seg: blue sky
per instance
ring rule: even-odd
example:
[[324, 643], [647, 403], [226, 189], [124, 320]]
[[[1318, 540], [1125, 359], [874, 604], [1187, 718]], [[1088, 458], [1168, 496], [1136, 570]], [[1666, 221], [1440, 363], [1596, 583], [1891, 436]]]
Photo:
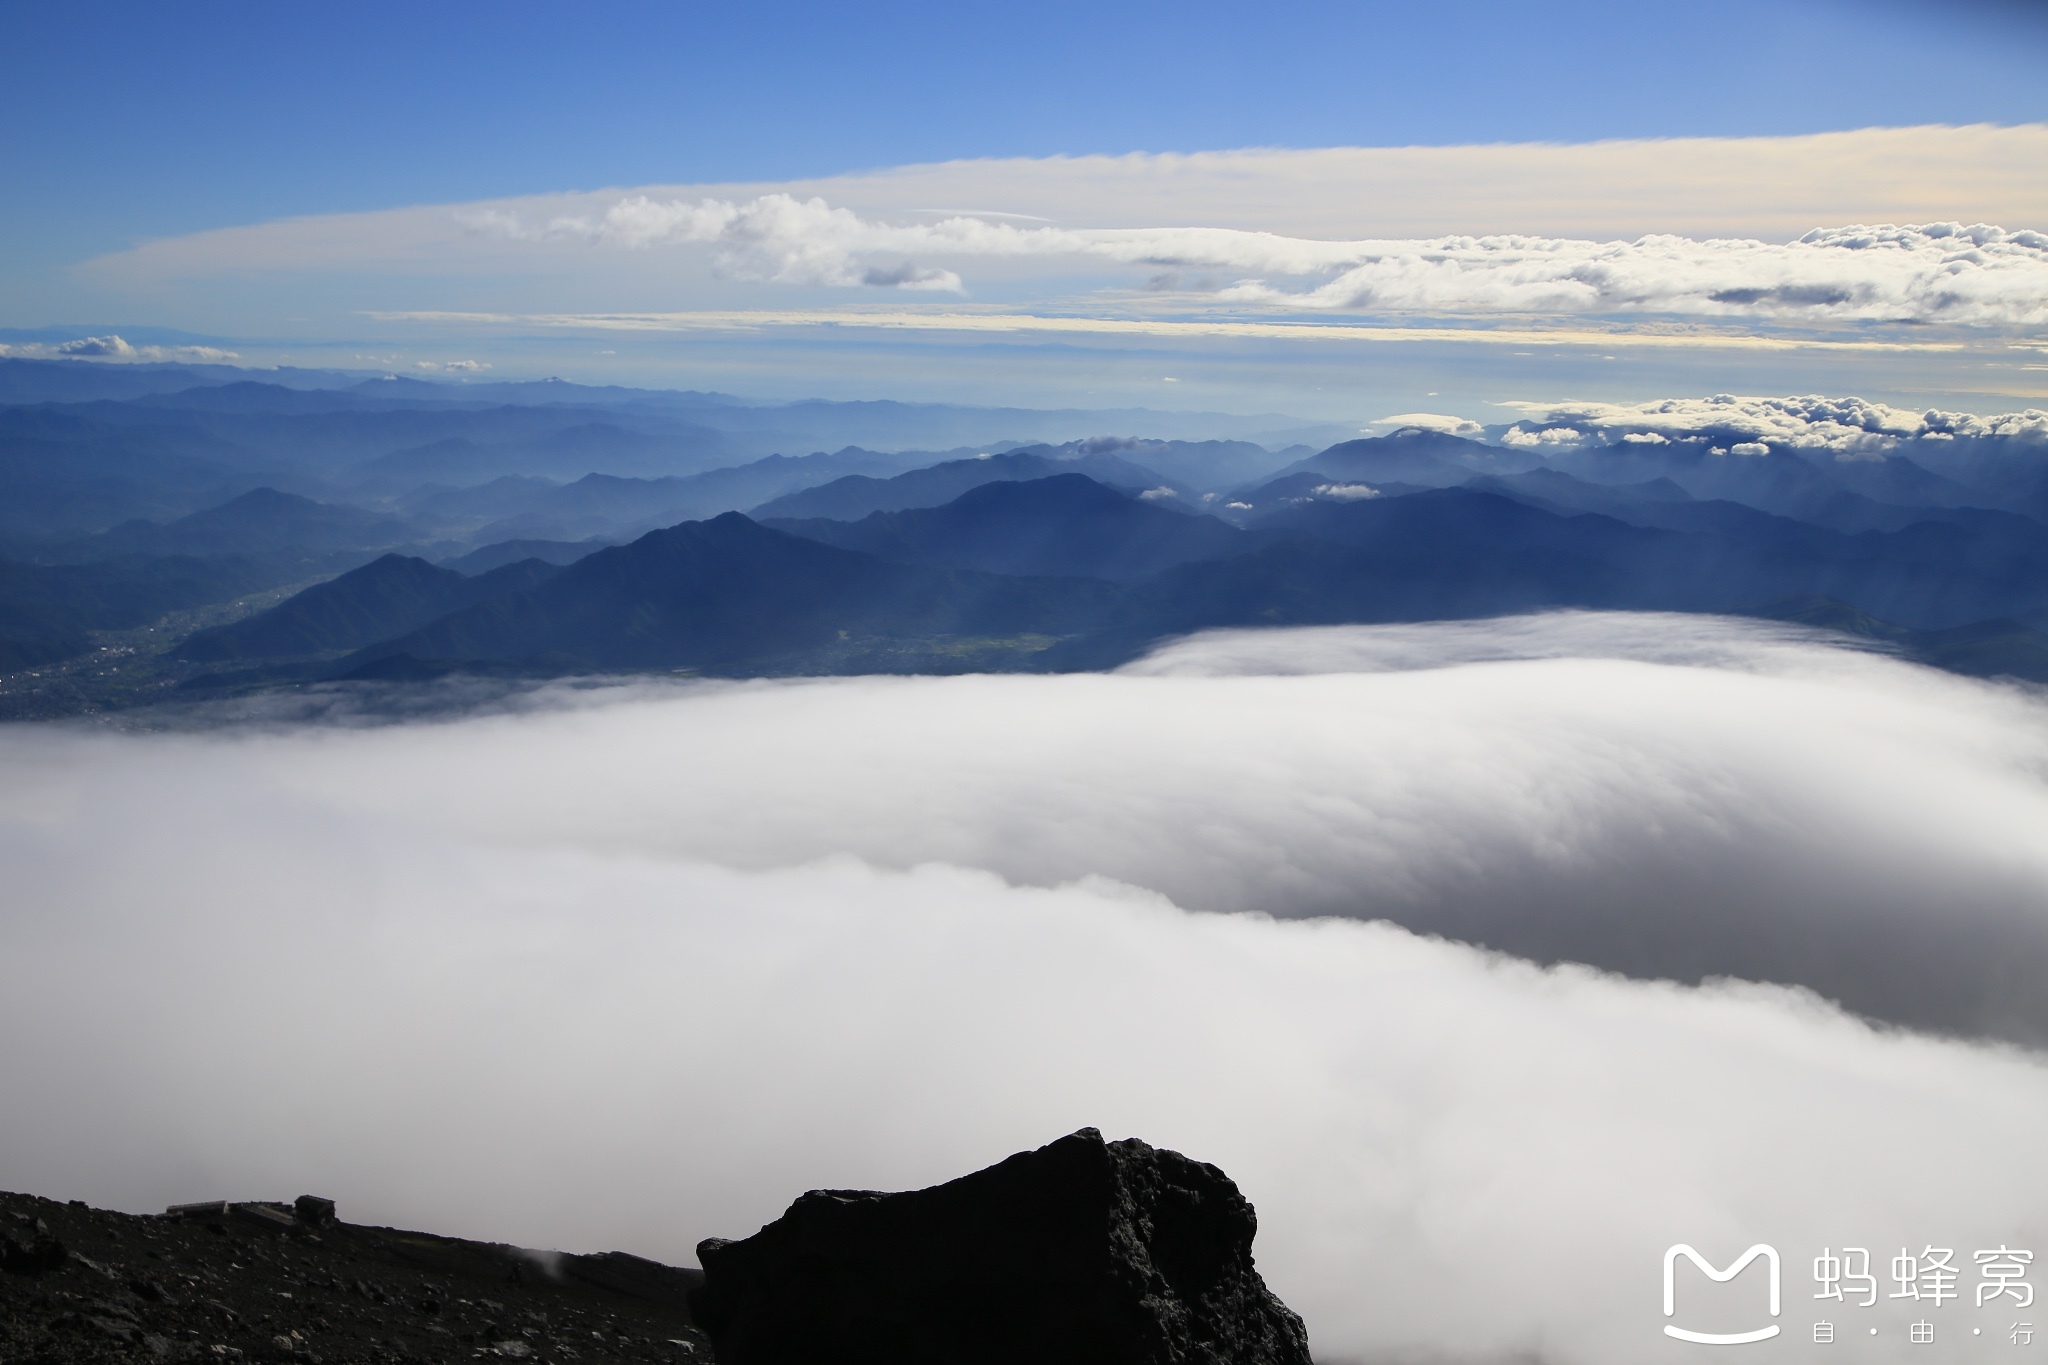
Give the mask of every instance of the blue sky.
[[[1854, 197], [1862, 167], [1841, 165], [1842, 199], [1722, 220], [1697, 206], [1664, 214], [1648, 198], [1608, 217], [1565, 209], [1615, 198], [1642, 176], [1621, 161], [1542, 204], [1540, 157], [1513, 168], [1453, 158], [1433, 173], [1463, 194], [1429, 199], [1430, 174], [1412, 175], [1399, 195], [1352, 186], [1357, 219], [1312, 220], [1317, 167], [1276, 191], [1271, 222], [1256, 219], [1258, 188], [1231, 206], [1197, 195], [1143, 220], [1116, 185], [1052, 192], [1028, 159], [1095, 154], [1745, 138], [1935, 124], [2027, 125], [2048, 118], [2048, 6], [1984, 0], [1934, 7], [1879, 0], [1535, 5], [1481, 1], [1453, 6], [1355, 4], [721, 5], [691, 4], [94, 4], [10, 7], [0, 51], [0, 96], [12, 136], [0, 140], [0, 327], [150, 325], [227, 339], [253, 360], [371, 357], [489, 351], [499, 371], [591, 363], [619, 346], [519, 347], [471, 328], [461, 345], [373, 317], [425, 310], [583, 315], [605, 309], [866, 307], [873, 293], [713, 262], [683, 288], [654, 254], [621, 254], [602, 280], [568, 256], [450, 260], [448, 243], [409, 247], [348, 268], [285, 250], [265, 275], [162, 265], [134, 245], [299, 217], [432, 208], [551, 195], [515, 211], [528, 236], [604, 204], [559, 196], [611, 187], [753, 185], [855, 206], [868, 222], [901, 224], [930, 208], [1021, 211], [1081, 228], [1230, 225], [1312, 239], [1514, 231], [1603, 240], [1659, 231], [1786, 240], [1809, 227], [1950, 217], [2034, 228], [2032, 202], [1968, 178], [1923, 204], [1912, 194]], [[1130, 310], [1135, 292], [1168, 276], [1065, 269], [1056, 281], [1023, 278], [1014, 262], [961, 266], [884, 253], [848, 257], [856, 274], [962, 280], [949, 299], [982, 307]], [[891, 198], [850, 174], [962, 158], [1017, 158], [1015, 177], [919, 189], [983, 195], [975, 204]], [[2033, 152], [2012, 147], [1932, 157], [2012, 176]], [[388, 218], [335, 219], [330, 241], [384, 240]], [[204, 239], [228, 255], [272, 261], [272, 243]], [[1827, 192], [1834, 151], [1810, 148], [1810, 185]], [[1231, 256], [1209, 287], [1235, 287], [1250, 268]], [[1434, 221], [1377, 207], [1450, 202]], [[1900, 160], [1870, 143], [1868, 165]], [[1484, 207], [1497, 176], [1516, 184]]]
[[1935, 122], [2029, 122], [2048, 115], [2048, 19], [2036, 5], [1734, 0], [1700, 3], [1222, 4], [848, 4], [202, 3], [11, 4], [0, 50], [0, 96], [12, 136], [0, 141], [10, 252], [90, 254], [148, 237], [288, 215], [630, 184], [814, 177], [853, 169], [962, 157], [1779, 133]]

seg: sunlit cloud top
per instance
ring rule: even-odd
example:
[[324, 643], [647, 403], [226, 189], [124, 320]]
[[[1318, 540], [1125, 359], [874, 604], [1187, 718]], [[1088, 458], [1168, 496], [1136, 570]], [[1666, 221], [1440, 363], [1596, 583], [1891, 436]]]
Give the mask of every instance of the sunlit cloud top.
[[[1154, 311], [1192, 304], [1331, 312], [1684, 314], [1712, 318], [2034, 326], [2048, 317], [2048, 195], [2032, 172], [2048, 157], [2048, 126], [2017, 128], [1920, 128], [1800, 137], [1528, 146], [1311, 150], [962, 162], [782, 184], [637, 188], [288, 220], [153, 242], [87, 263], [84, 275], [106, 285], [297, 273], [397, 273], [416, 309], [434, 281], [489, 271], [515, 297], [522, 277], [581, 293], [585, 309], [643, 308], [656, 288], [672, 306], [775, 305], [778, 291], [889, 288], [1028, 304], [1059, 295]], [[500, 296], [503, 311], [533, 309], [525, 298]]]

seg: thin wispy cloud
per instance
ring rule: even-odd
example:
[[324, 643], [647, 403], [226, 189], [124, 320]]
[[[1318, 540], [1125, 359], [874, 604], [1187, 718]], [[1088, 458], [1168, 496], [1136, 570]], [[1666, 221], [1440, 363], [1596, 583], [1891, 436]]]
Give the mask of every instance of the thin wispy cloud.
[[1526, 236], [1455, 237], [1418, 241], [1324, 241], [1223, 228], [1073, 229], [956, 217], [933, 223], [893, 223], [867, 218], [822, 199], [773, 194], [744, 203], [622, 198], [598, 216], [530, 224], [502, 211], [473, 217], [474, 229], [519, 238], [569, 237], [632, 248], [709, 244], [720, 270], [738, 279], [827, 287], [883, 284], [928, 289], [962, 289], [962, 277], [949, 268], [919, 267], [912, 260], [1083, 258], [1125, 265], [1221, 270], [1247, 276], [1212, 292], [1216, 301], [1315, 310], [1449, 314], [1673, 314], [1811, 322], [1880, 321], [2014, 327], [2048, 321], [2048, 235], [1957, 223], [1817, 229], [1789, 243], [1659, 236], [1610, 243]]
[[1290, 321], [1252, 321], [1237, 317], [1100, 316], [996, 311], [761, 308], [660, 313], [509, 313], [432, 310], [367, 311], [376, 320], [475, 328], [518, 327], [569, 331], [662, 333], [739, 332], [775, 329], [896, 332], [1045, 333], [1141, 338], [1250, 338], [1287, 341], [1504, 346], [1563, 346], [1652, 349], [1943, 355], [1964, 351], [1960, 342], [1859, 339], [1656, 326], [1639, 329], [1561, 325], [1544, 327], [1485, 325], [1421, 327]]

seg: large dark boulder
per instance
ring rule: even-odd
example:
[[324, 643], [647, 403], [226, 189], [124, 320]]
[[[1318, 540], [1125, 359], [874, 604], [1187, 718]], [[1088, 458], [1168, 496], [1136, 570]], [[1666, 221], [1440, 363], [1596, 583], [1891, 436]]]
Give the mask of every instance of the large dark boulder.
[[1107, 1144], [1096, 1129], [1087, 1129], [946, 1184], [912, 1192], [812, 1191], [799, 1198], [784, 1216], [744, 1241], [709, 1239], [698, 1248], [706, 1279], [689, 1300], [695, 1320], [713, 1339], [720, 1365], [1170, 1365], [1310, 1365], [1303, 1322], [1266, 1289], [1252, 1262], [1255, 1211], [1222, 1170], [1132, 1139]]

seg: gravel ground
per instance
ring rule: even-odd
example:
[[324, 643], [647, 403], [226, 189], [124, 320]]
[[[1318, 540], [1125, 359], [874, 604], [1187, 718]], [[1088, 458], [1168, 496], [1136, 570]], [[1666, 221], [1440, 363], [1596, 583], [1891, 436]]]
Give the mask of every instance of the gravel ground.
[[320, 1202], [214, 1205], [177, 1216], [140, 1216], [0, 1192], [0, 1365], [37, 1365], [92, 1361], [234, 1361], [363, 1362], [471, 1360], [709, 1362], [711, 1349], [690, 1318], [684, 1295], [702, 1275], [619, 1253], [570, 1256], [334, 1221]]

